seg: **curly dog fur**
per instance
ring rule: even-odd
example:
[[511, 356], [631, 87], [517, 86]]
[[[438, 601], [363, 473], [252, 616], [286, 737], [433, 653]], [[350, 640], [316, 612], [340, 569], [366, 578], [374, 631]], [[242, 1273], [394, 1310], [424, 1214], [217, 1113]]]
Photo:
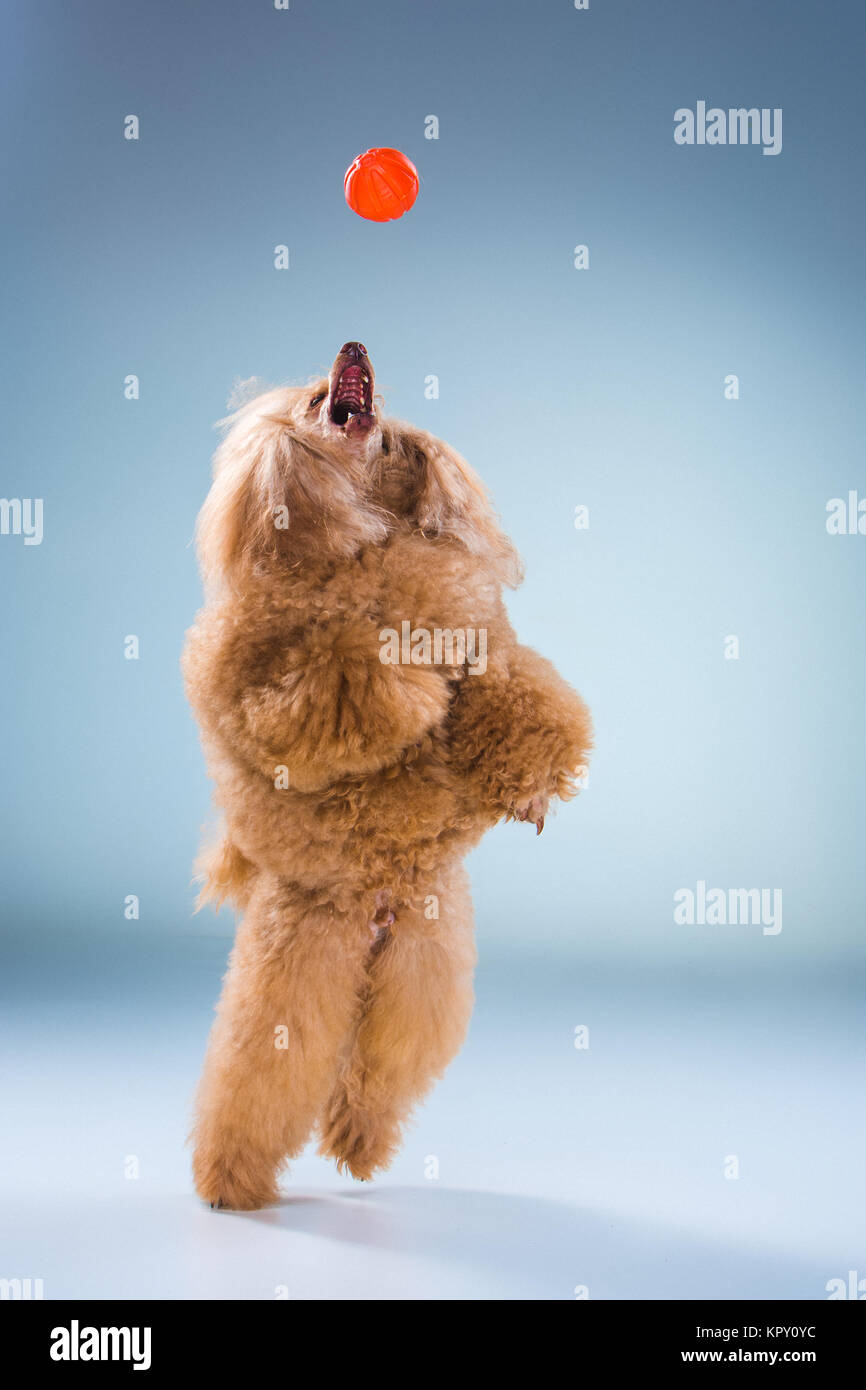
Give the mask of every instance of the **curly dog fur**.
[[[475, 955], [468, 879], [460, 861], [486, 830], [501, 819], [529, 820], [540, 829], [550, 799], [571, 797], [591, 742], [587, 707], [544, 658], [518, 643], [505, 611], [501, 588], [520, 583], [520, 564], [475, 474], [451, 448], [425, 431], [385, 417], [372, 391], [372, 368], [361, 344], [346, 344], [328, 379], [261, 395], [231, 416], [196, 532], [207, 600], [187, 638], [182, 667], [225, 825], [223, 840], [202, 855], [203, 900], [232, 902], [243, 912], [207, 1052], [194, 1129], [194, 1177], [198, 1193], [213, 1205], [252, 1210], [276, 1200], [278, 1170], [317, 1133], [321, 1152], [358, 1178], [366, 1179], [394, 1158], [406, 1118], [460, 1048], [471, 1016]], [[486, 632], [486, 665], [473, 668], [458, 646], [431, 660], [385, 663], [380, 633], [409, 621], [413, 630]]]

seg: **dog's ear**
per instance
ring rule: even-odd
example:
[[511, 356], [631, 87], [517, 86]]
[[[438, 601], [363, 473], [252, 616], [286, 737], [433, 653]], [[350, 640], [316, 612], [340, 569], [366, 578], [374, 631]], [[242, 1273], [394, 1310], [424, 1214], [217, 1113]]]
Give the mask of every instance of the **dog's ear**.
[[382, 540], [388, 532], [384, 515], [363, 500], [361, 467], [334, 452], [323, 442], [298, 432], [286, 410], [286, 392], [273, 392], [247, 405], [223, 423], [231, 426], [214, 459], [214, 481], [197, 522], [197, 544], [202, 572], [209, 587], [237, 583], [246, 568], [272, 560], [293, 562], [317, 555], [350, 556], [363, 544]]
[[456, 451], [428, 432], [402, 428], [391, 446], [400, 448], [410, 456], [417, 479], [413, 520], [425, 535], [446, 537], [455, 540], [490, 564], [500, 581], [514, 588], [522, 581], [522, 565], [515, 547], [502, 529], [485, 486], [469, 465]]

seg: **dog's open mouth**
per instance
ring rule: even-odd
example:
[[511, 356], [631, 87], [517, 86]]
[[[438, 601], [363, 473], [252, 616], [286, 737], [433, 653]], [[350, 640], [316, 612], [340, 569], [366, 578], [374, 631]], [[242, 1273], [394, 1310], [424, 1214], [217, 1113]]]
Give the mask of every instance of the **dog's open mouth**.
[[373, 370], [363, 344], [352, 342], [344, 345], [333, 366], [330, 377], [329, 412], [331, 421], [350, 435], [360, 435], [370, 430], [375, 422], [373, 411]]
[[344, 367], [336, 381], [331, 393], [331, 417], [334, 423], [343, 427], [351, 416], [371, 413], [372, 401], [372, 390], [369, 374], [365, 373], [360, 365], [351, 364]]

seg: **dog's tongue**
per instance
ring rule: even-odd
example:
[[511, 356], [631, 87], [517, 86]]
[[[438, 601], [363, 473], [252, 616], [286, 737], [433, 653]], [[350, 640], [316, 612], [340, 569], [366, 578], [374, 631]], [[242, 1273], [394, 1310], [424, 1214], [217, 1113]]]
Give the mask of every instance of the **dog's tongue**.
[[345, 433], [348, 435], [362, 435], [367, 433], [373, 426], [375, 422], [374, 417], [372, 413], [360, 413], [350, 415], [345, 426]]

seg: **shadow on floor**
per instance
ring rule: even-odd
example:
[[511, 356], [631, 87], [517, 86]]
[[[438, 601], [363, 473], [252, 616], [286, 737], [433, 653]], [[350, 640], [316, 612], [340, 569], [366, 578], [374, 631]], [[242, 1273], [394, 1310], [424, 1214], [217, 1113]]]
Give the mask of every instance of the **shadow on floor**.
[[[577, 1286], [587, 1286], [591, 1298], [715, 1299], [822, 1298], [827, 1275], [786, 1253], [763, 1252], [715, 1244], [665, 1226], [651, 1227], [626, 1216], [585, 1211], [562, 1202], [527, 1196], [444, 1188], [430, 1187], [380, 1187], [341, 1193], [302, 1192], [285, 1197], [278, 1207], [259, 1213], [231, 1215], [291, 1233], [423, 1259], [477, 1274], [480, 1298], [575, 1299]], [[377, 1298], [374, 1287], [359, 1296]], [[442, 1298], [449, 1298], [445, 1277]]]

